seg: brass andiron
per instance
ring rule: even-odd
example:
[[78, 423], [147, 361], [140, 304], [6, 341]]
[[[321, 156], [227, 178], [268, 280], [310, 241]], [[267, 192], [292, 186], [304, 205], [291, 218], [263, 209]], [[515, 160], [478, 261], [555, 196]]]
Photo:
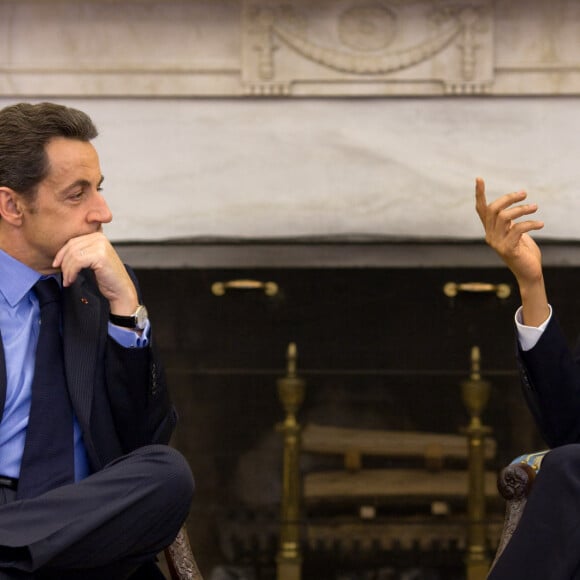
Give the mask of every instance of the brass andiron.
[[297, 422], [296, 415], [304, 399], [305, 387], [305, 382], [297, 376], [297, 349], [295, 343], [289, 343], [287, 353], [287, 375], [277, 380], [278, 394], [284, 408], [286, 415], [284, 422], [278, 425], [278, 430], [282, 432], [284, 436], [283, 467], [283, 482], [281, 504], [281, 522], [279, 552], [277, 558], [277, 580], [300, 580], [302, 559], [300, 545], [301, 492], [300, 471], [301, 426]]
[[488, 402], [490, 391], [490, 383], [482, 379], [480, 373], [480, 348], [474, 345], [471, 350], [471, 373], [469, 379], [461, 383], [462, 399], [470, 415], [470, 423], [464, 430], [468, 440], [468, 478], [469, 482], [467, 511], [468, 515], [467, 549], [466, 560], [466, 580], [485, 580], [489, 571], [490, 561], [488, 555], [486, 536], [485, 509], [485, 457], [484, 448], [485, 438], [490, 435], [492, 429], [482, 424], [481, 415]]

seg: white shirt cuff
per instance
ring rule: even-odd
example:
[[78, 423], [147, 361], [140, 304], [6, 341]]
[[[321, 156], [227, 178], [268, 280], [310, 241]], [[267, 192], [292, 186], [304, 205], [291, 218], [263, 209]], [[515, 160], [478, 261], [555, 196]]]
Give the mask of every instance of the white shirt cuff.
[[522, 351], [527, 351], [532, 349], [536, 345], [551, 319], [552, 315], [552, 308], [549, 304], [549, 314], [546, 320], [538, 327], [527, 326], [522, 323], [522, 307], [518, 308], [515, 314], [515, 321], [519, 343]]

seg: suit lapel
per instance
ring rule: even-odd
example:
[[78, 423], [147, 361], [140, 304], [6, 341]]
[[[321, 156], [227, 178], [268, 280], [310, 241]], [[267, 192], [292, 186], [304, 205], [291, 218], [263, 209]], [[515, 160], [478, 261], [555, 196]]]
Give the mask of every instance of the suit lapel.
[[65, 367], [69, 392], [75, 413], [84, 433], [88, 433], [99, 348], [99, 343], [102, 339], [100, 330], [101, 326], [102, 297], [96, 292], [81, 272], [73, 285], [63, 289], [63, 334]]

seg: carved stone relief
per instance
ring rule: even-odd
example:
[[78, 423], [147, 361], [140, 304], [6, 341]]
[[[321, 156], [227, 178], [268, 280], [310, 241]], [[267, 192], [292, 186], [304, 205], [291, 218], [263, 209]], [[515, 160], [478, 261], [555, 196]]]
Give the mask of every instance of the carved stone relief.
[[565, 0], [316, 0], [14, 0], [0, 1], [0, 96], [39, 96], [234, 97], [266, 95], [329, 97], [355, 96], [528, 95], [580, 95], [580, 3]]
[[243, 81], [246, 94], [293, 94], [300, 85], [324, 84], [332, 91], [332, 86], [349, 83], [354, 92], [396, 93], [413, 83], [420, 90], [449, 94], [462, 93], [479, 94], [488, 92], [493, 80], [493, 14], [491, 4], [482, 0], [468, 2], [436, 3], [426, 0], [419, 2], [352, 0], [346, 2], [326, 1], [308, 5], [299, 1], [275, 4], [254, 0], [247, 0], [244, 10], [243, 37]]

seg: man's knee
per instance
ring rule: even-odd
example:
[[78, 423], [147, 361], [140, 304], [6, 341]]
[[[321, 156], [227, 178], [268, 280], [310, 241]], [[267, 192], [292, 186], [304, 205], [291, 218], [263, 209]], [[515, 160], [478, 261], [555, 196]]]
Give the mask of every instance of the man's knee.
[[146, 472], [149, 483], [155, 490], [156, 499], [166, 505], [181, 506], [185, 513], [189, 510], [194, 490], [194, 480], [191, 470], [187, 461], [181, 453], [166, 445], [151, 445], [135, 451], [146, 464]]

